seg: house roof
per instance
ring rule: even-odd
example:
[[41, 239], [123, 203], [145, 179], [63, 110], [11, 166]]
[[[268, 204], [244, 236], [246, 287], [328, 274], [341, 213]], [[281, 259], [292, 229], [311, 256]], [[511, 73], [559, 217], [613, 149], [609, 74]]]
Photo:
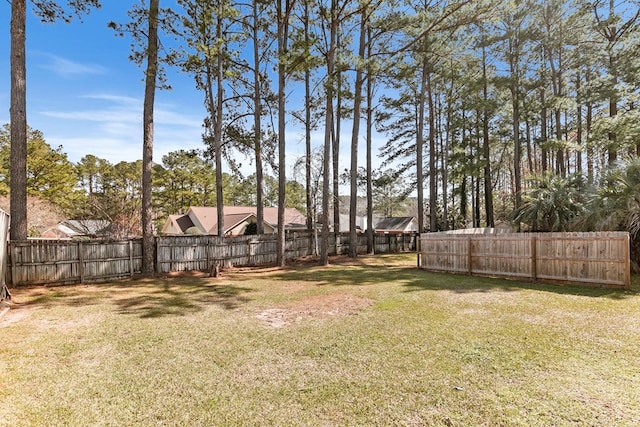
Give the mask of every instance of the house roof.
[[[162, 229], [163, 233], [168, 234], [182, 234], [192, 227], [196, 227], [202, 231], [202, 233], [210, 235], [217, 235], [217, 207], [190, 206], [186, 214], [182, 215], [177, 214], [169, 216]], [[223, 228], [226, 233], [243, 222], [254, 222], [257, 215], [257, 208], [244, 206], [224, 206]], [[297, 209], [291, 208], [285, 208], [285, 225], [288, 229], [305, 227], [306, 221], [306, 217], [300, 213]], [[264, 207], [264, 224], [271, 229], [277, 228], [278, 209], [274, 207]]]
[[189, 216], [185, 215], [171, 215], [171, 217], [174, 217], [173, 220], [176, 225], [182, 232], [186, 232], [189, 228], [194, 227], [194, 224]]
[[[225, 233], [227, 233], [234, 228], [240, 224], [244, 222], [250, 222], [251, 218], [255, 220], [256, 216], [252, 213], [246, 214], [225, 214], [223, 220], [224, 221], [223, 226]], [[210, 232], [216, 234], [217, 233], [217, 229]], [[265, 220], [264, 222], [268, 224]]]
[[109, 235], [111, 231], [111, 223], [106, 220], [65, 220], [46, 230], [41, 234], [45, 237], [50, 238], [62, 238], [87, 237], [103, 237]]
[[[200, 228], [207, 234], [217, 234], [217, 207], [205, 207], [191, 206], [187, 212], [187, 214], [196, 226]], [[257, 215], [257, 208], [244, 206], [225, 206], [223, 211], [224, 215], [224, 229], [226, 230], [249, 215]], [[306, 223], [306, 218], [296, 208], [285, 208], [285, 212], [284, 219], [285, 225], [302, 224]], [[264, 207], [263, 220], [267, 223], [275, 226], [278, 222], [278, 207]]]
[[386, 217], [377, 222], [373, 228], [377, 231], [393, 231], [397, 232], [408, 231], [415, 231], [415, 217]]
[[190, 218], [186, 215], [177, 214], [169, 215], [162, 228], [162, 233], [167, 234], [181, 234], [185, 233], [188, 229], [194, 226], [194, 225]]
[[70, 236], [91, 236], [108, 234], [111, 223], [106, 220], [67, 220], [58, 224], [57, 228], [61, 231]]

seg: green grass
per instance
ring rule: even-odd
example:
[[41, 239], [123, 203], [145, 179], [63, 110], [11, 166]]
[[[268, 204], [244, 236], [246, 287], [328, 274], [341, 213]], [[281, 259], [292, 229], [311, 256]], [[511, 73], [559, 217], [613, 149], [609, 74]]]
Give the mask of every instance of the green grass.
[[13, 289], [16, 305], [0, 321], [0, 426], [111, 425], [229, 426], [440, 425], [570, 426], [640, 425], [640, 294], [630, 291], [540, 285], [523, 282], [428, 273], [415, 268], [415, 255], [364, 257], [323, 268], [311, 266], [274, 270], [241, 270], [224, 272], [224, 278], [182, 277], [69, 287]]

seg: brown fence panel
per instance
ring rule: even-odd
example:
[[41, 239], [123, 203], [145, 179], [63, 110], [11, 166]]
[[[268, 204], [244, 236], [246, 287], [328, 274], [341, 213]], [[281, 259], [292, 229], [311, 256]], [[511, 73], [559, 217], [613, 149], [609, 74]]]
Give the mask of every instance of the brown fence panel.
[[[67, 284], [97, 282], [134, 276], [141, 273], [142, 261], [142, 243], [140, 239], [125, 241], [65, 241], [31, 240], [24, 242], [11, 242], [9, 248], [10, 267], [8, 276], [13, 286], [41, 284]], [[156, 272], [160, 274], [179, 271], [209, 271], [215, 263], [224, 266], [245, 266], [274, 264], [276, 260], [277, 235], [227, 237], [221, 242], [214, 236], [169, 236], [156, 238]], [[314, 254], [318, 236], [311, 232], [293, 232], [287, 234], [285, 252], [287, 260]], [[389, 235], [375, 235], [376, 253], [383, 253], [414, 250], [417, 236]], [[345, 232], [337, 235], [331, 234], [329, 253], [347, 253], [349, 245], [349, 236]], [[358, 246], [361, 254], [366, 251], [366, 236], [358, 235]]]
[[465, 238], [433, 239], [421, 238], [421, 248], [420, 267], [425, 269], [437, 271], [443, 271], [459, 273], [465, 273], [469, 272], [469, 263], [468, 259], [469, 249], [469, 240]]
[[601, 232], [597, 233], [533, 233], [488, 235], [484, 234], [464, 234], [430, 233], [422, 234], [420, 238], [420, 248], [419, 267], [428, 270], [547, 281], [557, 283], [568, 283], [626, 288], [630, 286], [629, 237], [627, 232]]
[[10, 242], [11, 274], [11, 283], [15, 286], [26, 284], [67, 283], [80, 282], [78, 245], [69, 242], [47, 241], [28, 241], [26, 242]]
[[510, 277], [518, 277], [529, 278], [531, 274], [531, 245], [529, 239], [523, 239], [513, 235], [504, 235], [500, 236], [484, 236], [476, 238], [468, 236], [472, 243], [471, 252], [471, 269], [474, 274], [494, 275], [496, 271]]
[[65, 284], [95, 282], [128, 277], [141, 272], [141, 262], [142, 256], [141, 239], [126, 241], [61, 241], [33, 240], [22, 242], [10, 242], [9, 246], [11, 277], [12, 286], [43, 284]]
[[141, 240], [133, 240], [129, 241], [105, 242], [94, 241], [77, 243], [77, 252], [83, 256], [79, 264], [78, 276], [82, 275], [79, 281], [84, 282], [102, 281], [117, 278], [130, 277], [141, 272], [142, 264], [142, 245]]
[[536, 278], [565, 281], [629, 287], [630, 280], [629, 239], [628, 233], [590, 233], [589, 237], [575, 233], [566, 234], [554, 233], [548, 235], [541, 233], [535, 234], [537, 259], [536, 266]]
[[314, 248], [314, 237], [313, 233], [307, 232], [292, 232], [287, 235], [286, 244], [286, 258], [291, 259], [303, 257], [313, 254]]
[[[215, 236], [166, 236], [157, 238], [157, 272], [162, 273], [181, 271], [209, 271], [215, 263], [224, 266], [238, 266], [261, 265], [274, 263], [276, 259], [276, 249], [277, 243], [275, 235], [267, 235], [257, 236], [227, 237], [220, 243]], [[288, 252], [299, 253], [298, 248], [293, 248]], [[288, 246], [293, 243], [287, 242]]]
[[[410, 252], [416, 250], [416, 243], [418, 239], [418, 234], [374, 234], [374, 249], [375, 253], [391, 253]], [[362, 235], [364, 239], [362, 245], [363, 251], [366, 250], [366, 235]], [[362, 246], [359, 242], [359, 248]]]
[[172, 236], [168, 237], [159, 237], [156, 241], [156, 269], [158, 273], [163, 273], [179, 271], [206, 270], [210, 268], [209, 261], [210, 244], [215, 243], [212, 237], [208, 236]]

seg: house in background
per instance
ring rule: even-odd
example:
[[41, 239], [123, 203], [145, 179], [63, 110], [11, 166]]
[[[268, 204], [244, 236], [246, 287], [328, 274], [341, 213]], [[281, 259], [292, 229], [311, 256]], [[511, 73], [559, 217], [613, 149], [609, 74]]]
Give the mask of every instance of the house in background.
[[[340, 214], [340, 232], [345, 232], [345, 233], [349, 232], [350, 216], [347, 214]], [[356, 216], [356, 227], [358, 232], [365, 232], [367, 229], [367, 216]], [[383, 219], [382, 217], [374, 216], [372, 221], [375, 229], [375, 224], [379, 221]]]
[[379, 220], [374, 226], [375, 232], [379, 234], [401, 234], [418, 233], [418, 225], [415, 217], [387, 217]]
[[41, 237], [48, 239], [60, 239], [62, 240], [78, 238], [106, 238], [111, 236], [111, 222], [104, 220], [67, 220], [59, 223], [43, 232]]
[[[161, 231], [163, 235], [182, 235], [187, 234], [218, 235], [217, 207], [201, 207], [191, 206], [184, 215], [170, 215], [165, 222]], [[232, 236], [243, 235], [248, 225], [257, 222], [257, 207], [225, 206], [224, 211], [223, 226], [225, 236]], [[306, 217], [295, 208], [285, 208], [285, 230], [306, 230]], [[263, 214], [265, 234], [271, 234], [277, 232], [278, 209], [274, 207], [265, 207]]]

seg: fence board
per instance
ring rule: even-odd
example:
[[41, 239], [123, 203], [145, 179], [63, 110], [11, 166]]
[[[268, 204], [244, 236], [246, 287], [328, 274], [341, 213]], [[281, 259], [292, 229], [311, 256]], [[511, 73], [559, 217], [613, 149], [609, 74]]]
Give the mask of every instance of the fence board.
[[559, 283], [570, 283], [627, 288], [630, 284], [629, 237], [627, 232], [599, 232], [597, 233], [533, 233], [488, 235], [484, 234], [462, 234], [432, 233], [422, 234], [420, 238], [420, 267], [427, 270], [541, 280]]

